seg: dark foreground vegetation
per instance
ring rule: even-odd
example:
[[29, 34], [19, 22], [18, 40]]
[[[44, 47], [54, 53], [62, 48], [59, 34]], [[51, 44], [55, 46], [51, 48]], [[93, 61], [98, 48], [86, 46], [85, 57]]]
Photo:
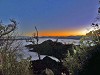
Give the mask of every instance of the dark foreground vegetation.
[[79, 72], [79, 75], [100, 75], [100, 45], [96, 45], [95, 47], [89, 49], [92, 49], [87, 53], [86, 57], [88, 57], [85, 61], [83, 65], [82, 64], [82, 68]]
[[13, 39], [17, 36], [16, 34], [16, 30], [15, 32], [17, 26], [17, 22], [15, 20], [11, 19], [11, 21], [10, 19], [11, 23], [5, 26], [1, 21], [0, 26], [0, 39], [3, 39], [5, 37], [8, 39], [12, 39], [14, 40], [0, 40], [0, 75], [31, 75], [31, 70], [29, 69], [30, 63], [30, 58], [24, 59], [22, 59], [22, 54], [19, 52], [22, 50], [21, 43], [19, 41]]
[[[100, 21], [100, 7], [98, 10], [98, 17], [97, 17], [95, 22], [91, 25], [93, 28], [94, 29], [85, 35], [87, 36], [82, 37], [80, 40], [80, 45], [76, 46], [73, 44], [63, 44], [57, 40], [58, 41], [47, 40], [43, 42], [40, 44], [38, 44], [39, 39], [38, 36], [38, 31], [36, 27], [35, 26], [36, 33], [37, 34], [32, 37], [35, 39], [30, 41], [34, 44], [27, 45], [24, 47], [26, 47], [32, 52], [37, 52], [38, 54], [39, 59], [37, 60], [31, 60], [31, 56], [26, 59], [23, 59], [23, 54], [19, 52], [22, 50], [21, 42], [20, 44], [16, 39], [15, 41], [14, 39], [16, 36], [16, 29], [17, 23], [16, 21], [11, 19], [11, 23], [5, 26], [3, 23], [0, 23], [0, 39], [3, 39], [1, 40], [0, 41], [0, 75], [100, 75], [100, 30], [98, 22], [99, 19]], [[55, 57], [60, 61], [57, 61], [51, 58], [51, 56]], [[41, 59], [40, 55], [45, 55], [47, 56], [42, 59]], [[3, 40], [4, 36], [5, 37], [8, 39], [13, 39], [13, 40]]]
[[46, 69], [49, 69], [50, 71], [51, 72], [47, 71], [52, 74], [47, 74], [49, 75], [61, 75], [61, 73], [66, 73], [64, 74], [69, 75], [69, 72], [67, 67], [63, 65], [62, 64], [61, 62], [57, 62], [49, 57], [47, 56], [45, 57], [41, 60], [39, 60], [31, 61], [32, 65], [32, 67], [34, 74], [40, 75], [40, 74], [44, 75]]
[[[67, 57], [68, 51], [72, 57], [73, 53], [74, 55], [73, 47], [75, 46], [72, 44], [63, 44], [60, 42], [56, 42], [58, 41], [53, 42], [52, 40], [46, 40], [48, 41], [44, 41], [43, 43], [37, 45], [29, 44], [31, 45], [26, 45], [27, 48], [31, 49], [33, 49], [29, 51], [35, 52], [39, 51], [37, 52], [41, 55], [47, 55], [45, 58], [34, 61], [31, 61], [32, 63], [34, 73], [38, 75], [42, 73], [43, 70], [46, 70], [46, 68], [50, 69], [54, 74], [55, 75], [61, 75], [63, 73], [67, 75], [69, 75], [69, 71], [67, 67], [67, 65], [66, 67], [63, 63], [63, 60]], [[57, 58], [58, 60], [59, 58], [59, 62], [58, 62], [54, 60], [47, 56], [52, 56]]]
[[60, 61], [64, 59], [64, 57], [65, 59], [69, 51], [70, 55], [73, 55], [74, 53], [73, 48], [74, 50], [74, 44], [63, 44], [60, 42], [49, 40], [47, 40], [43, 42], [42, 43], [37, 45], [38, 44], [32, 45], [34, 44], [26, 45], [26, 47], [30, 49], [31, 52], [35, 52], [39, 51], [39, 54], [44, 55], [52, 56], [58, 58]]

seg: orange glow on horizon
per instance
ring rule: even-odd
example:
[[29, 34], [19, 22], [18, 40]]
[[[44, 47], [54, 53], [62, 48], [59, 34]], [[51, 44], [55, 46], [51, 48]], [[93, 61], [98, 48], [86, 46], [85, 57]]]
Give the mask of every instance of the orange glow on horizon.
[[[65, 30], [46, 30], [44, 31], [39, 31], [39, 36], [74, 36], [81, 35], [85, 35], [85, 31], [83, 30], [67, 30], [69, 31]], [[26, 33], [25, 36], [33, 36], [31, 35], [35, 32], [28, 32], [30, 33]]]

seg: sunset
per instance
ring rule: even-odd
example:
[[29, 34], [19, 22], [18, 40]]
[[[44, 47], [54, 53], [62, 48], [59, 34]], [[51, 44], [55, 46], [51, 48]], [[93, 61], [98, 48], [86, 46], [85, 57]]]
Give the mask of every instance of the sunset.
[[0, 75], [100, 75], [100, 0], [0, 0]]
[[10, 23], [8, 22], [9, 20], [7, 19], [15, 19], [18, 23], [18, 29], [20, 33], [24, 36], [25, 35], [31, 36], [34, 32], [35, 31], [34, 27], [36, 26], [39, 32], [39, 35], [42, 36], [62, 36], [79, 35], [83, 35], [86, 33], [83, 30], [87, 31], [86, 30], [91, 23], [94, 19], [97, 13], [96, 11], [97, 11], [98, 4], [98, 0], [77, 0], [79, 1], [73, 0], [74, 1], [68, 0], [42, 0], [29, 0], [31, 1], [25, 0], [20, 0], [22, 1], [16, 0], [10, 0], [4, 1], [6, 0], [0, 0], [0, 9], [3, 11], [0, 11], [0, 19], [5, 23]]
[[[49, 30], [43, 31], [39, 31], [39, 36], [80, 36], [78, 35], [82, 36], [80, 35], [85, 35], [87, 31], [86, 29], [76, 29], [78, 30], [75, 29], [71, 30], [73, 29], [67, 30], [68, 29], [64, 30]], [[27, 36], [34, 36], [32, 35], [36, 32], [30, 32], [23, 35]]]

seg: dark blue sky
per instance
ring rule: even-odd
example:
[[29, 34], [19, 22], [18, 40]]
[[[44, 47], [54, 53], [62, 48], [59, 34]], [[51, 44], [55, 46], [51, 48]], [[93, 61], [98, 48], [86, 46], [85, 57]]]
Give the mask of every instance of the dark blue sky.
[[98, 0], [0, 0], [0, 19], [4, 21], [2, 22], [8, 23], [10, 17], [11, 18], [15, 18], [19, 23], [19, 25], [18, 26], [21, 32], [30, 32], [34, 31], [34, 26], [38, 26], [36, 27], [40, 30], [38, 31], [53, 31], [58, 30], [56, 31], [61, 31], [63, 30], [67, 32], [69, 30], [74, 30], [83, 29], [90, 25], [93, 21], [97, 14], [98, 4]]

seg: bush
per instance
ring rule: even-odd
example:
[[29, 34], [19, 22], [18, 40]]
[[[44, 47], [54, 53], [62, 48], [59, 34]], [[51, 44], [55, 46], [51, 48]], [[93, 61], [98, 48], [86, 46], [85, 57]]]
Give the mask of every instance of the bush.
[[30, 69], [29, 71], [30, 62], [30, 58], [24, 59], [22, 58], [22, 54], [20, 52], [22, 49], [21, 44], [20, 42], [15, 40], [16, 37], [14, 36], [16, 35], [15, 32], [16, 26], [17, 24], [15, 20], [9, 20], [13, 23], [6, 25], [8, 26], [4, 26], [4, 24], [0, 24], [0, 73], [1, 73], [0, 75], [30, 75], [31, 73]]

